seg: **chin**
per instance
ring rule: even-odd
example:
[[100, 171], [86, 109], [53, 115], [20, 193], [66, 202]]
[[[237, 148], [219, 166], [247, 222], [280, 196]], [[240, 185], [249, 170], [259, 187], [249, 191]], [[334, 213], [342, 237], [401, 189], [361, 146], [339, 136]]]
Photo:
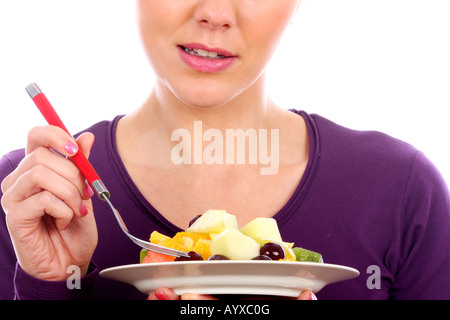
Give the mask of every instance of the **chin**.
[[190, 97], [189, 99], [185, 99], [181, 100], [184, 104], [190, 107], [204, 110], [209, 109], [214, 109], [219, 108], [226, 104], [229, 101], [225, 101], [217, 99], [206, 98], [206, 97], [195, 98]]
[[178, 99], [188, 106], [201, 109], [211, 109], [218, 108], [226, 104], [232, 100], [238, 93], [231, 92], [233, 93], [228, 92], [222, 88], [220, 88], [213, 86], [209, 86], [205, 85], [203, 86], [199, 84], [194, 87], [196, 88], [185, 88], [185, 90], [176, 91], [174, 92]]

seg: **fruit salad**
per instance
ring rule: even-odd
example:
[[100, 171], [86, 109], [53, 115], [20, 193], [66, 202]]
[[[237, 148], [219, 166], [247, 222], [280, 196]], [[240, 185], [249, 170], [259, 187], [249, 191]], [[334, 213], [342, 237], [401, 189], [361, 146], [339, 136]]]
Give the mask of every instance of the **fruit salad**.
[[208, 210], [207, 212], [192, 219], [187, 229], [170, 237], [157, 231], [151, 233], [149, 242], [188, 253], [189, 257], [175, 257], [151, 251], [141, 250], [140, 263], [147, 263], [196, 260], [269, 260], [284, 261], [323, 262], [321, 254], [299, 247], [294, 247], [294, 243], [284, 242], [281, 237], [276, 220], [272, 218], [256, 218], [241, 228], [239, 228], [236, 216], [229, 213], [224, 210]]

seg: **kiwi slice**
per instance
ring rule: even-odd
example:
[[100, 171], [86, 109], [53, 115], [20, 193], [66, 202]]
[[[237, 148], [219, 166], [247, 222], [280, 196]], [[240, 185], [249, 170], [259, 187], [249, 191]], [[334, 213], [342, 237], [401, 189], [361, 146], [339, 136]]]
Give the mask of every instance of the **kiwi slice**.
[[316, 252], [302, 248], [298, 247], [295, 247], [291, 250], [295, 253], [297, 262], [298, 261], [305, 262], [312, 262], [323, 263], [323, 260], [322, 255]]
[[146, 256], [148, 252], [147, 250], [143, 249], [140, 251], [140, 262], [141, 264], [143, 260]]

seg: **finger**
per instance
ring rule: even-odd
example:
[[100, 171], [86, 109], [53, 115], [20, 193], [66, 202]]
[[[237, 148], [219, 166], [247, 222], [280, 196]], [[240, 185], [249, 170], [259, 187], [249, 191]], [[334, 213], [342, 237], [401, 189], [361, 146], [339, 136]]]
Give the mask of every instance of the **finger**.
[[158, 288], [152, 293], [151, 293], [147, 299], [148, 300], [180, 300], [180, 296], [175, 293], [172, 289], [166, 288]]
[[70, 182], [78, 189], [81, 196], [86, 200], [92, 196], [92, 192], [88, 192], [84, 177], [74, 163], [46, 148], [41, 147], [36, 149], [22, 160], [17, 168], [8, 176], [4, 180], [2, 184], [2, 189], [4, 193], [7, 190], [24, 174], [37, 166], [42, 165], [53, 171]]
[[193, 293], [185, 293], [181, 295], [181, 300], [219, 300], [213, 296], [200, 294]]
[[26, 154], [29, 154], [39, 147], [43, 147], [47, 148], [52, 149], [64, 156], [73, 156], [78, 152], [79, 148], [77, 144], [73, 138], [67, 133], [62, 129], [58, 127], [48, 125], [44, 126], [36, 127], [30, 130], [28, 134], [26, 150]]
[[50, 192], [70, 207], [75, 215], [79, 217], [84, 217], [87, 213], [86, 207], [83, 204], [79, 190], [69, 181], [55, 172], [42, 165], [37, 165], [19, 177], [16, 182], [8, 191], [5, 195], [7, 196], [7, 202], [16, 203], [22, 202], [33, 195], [45, 190]]
[[297, 298], [296, 300], [317, 300], [317, 298], [313, 292], [308, 290], [304, 290]]
[[42, 191], [30, 197], [16, 205], [13, 210], [7, 212], [6, 218], [10, 232], [14, 232], [16, 230], [19, 232], [34, 230], [39, 224], [43, 216], [47, 214], [54, 218], [54, 224], [58, 230], [62, 230], [66, 229], [73, 217], [73, 212], [71, 208], [66, 205], [66, 204], [51, 193], [47, 191]]

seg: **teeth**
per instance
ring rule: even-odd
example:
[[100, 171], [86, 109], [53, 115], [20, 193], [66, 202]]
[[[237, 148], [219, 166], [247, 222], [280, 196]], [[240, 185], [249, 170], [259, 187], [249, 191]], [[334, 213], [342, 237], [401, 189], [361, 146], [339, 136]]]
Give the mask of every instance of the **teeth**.
[[199, 49], [194, 49], [184, 48], [184, 49], [187, 53], [205, 58], [212, 59], [220, 59], [225, 57], [221, 54], [217, 52], [209, 52], [205, 50]]
[[202, 50], [203, 49], [198, 49], [197, 52], [198, 55], [206, 58], [207, 56], [208, 58], [208, 51]]
[[219, 55], [218, 54], [217, 52], [208, 52], [208, 58], [215, 58]]

